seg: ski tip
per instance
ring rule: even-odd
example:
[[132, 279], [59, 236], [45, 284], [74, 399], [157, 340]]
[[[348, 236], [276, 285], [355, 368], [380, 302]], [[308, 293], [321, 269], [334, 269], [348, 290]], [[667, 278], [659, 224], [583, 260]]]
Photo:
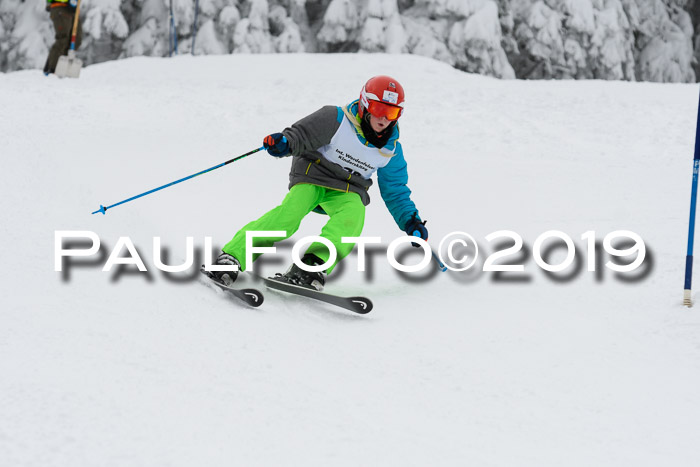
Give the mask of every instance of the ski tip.
[[238, 289], [243, 295], [245, 297], [244, 300], [246, 303], [253, 307], [259, 307], [264, 301], [264, 297], [262, 293], [255, 289]]
[[354, 311], [359, 314], [366, 314], [373, 310], [373, 304], [369, 298], [363, 297], [349, 297], [349, 299], [354, 305]]

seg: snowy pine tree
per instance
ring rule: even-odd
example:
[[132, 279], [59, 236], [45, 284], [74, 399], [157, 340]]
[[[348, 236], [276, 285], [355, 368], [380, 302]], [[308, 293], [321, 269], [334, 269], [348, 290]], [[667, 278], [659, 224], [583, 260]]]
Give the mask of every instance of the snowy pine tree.
[[375, 52], [402, 53], [407, 51], [406, 45], [407, 37], [399, 12], [398, 5], [396, 0], [368, 0], [364, 24], [360, 32], [359, 43], [361, 50], [367, 52]]
[[219, 37], [221, 38], [224, 48], [228, 53], [232, 52], [234, 47], [233, 40], [235, 29], [241, 18], [238, 8], [234, 5], [227, 5], [219, 12], [216, 22], [216, 29]]
[[498, 14], [498, 5], [492, 0], [419, 0], [405, 13], [408, 18], [406, 30], [408, 34], [407, 49], [412, 53], [429, 56], [449, 63], [456, 67], [467, 71], [480, 73], [503, 78], [513, 78], [515, 74], [507, 59], [501, 44], [502, 40], [501, 26]]
[[317, 21], [315, 15], [319, 12], [325, 11], [329, 0], [319, 0], [313, 3], [306, 0], [289, 0], [288, 19], [297, 26], [305, 52], [315, 52], [317, 49], [317, 42], [316, 34], [321, 22], [320, 17]]
[[448, 2], [447, 6], [448, 14], [458, 19], [451, 27], [448, 39], [448, 47], [455, 58], [455, 66], [463, 70], [505, 78], [515, 78], [515, 73], [508, 61], [505, 53], [501, 46], [501, 27], [498, 15], [498, 6], [492, 0], [472, 0], [468, 2]]
[[[221, 17], [225, 21], [230, 19], [234, 27], [240, 17], [235, 5], [235, 0], [198, 0], [193, 1], [193, 13], [197, 7], [195, 18], [192, 23], [192, 27], [188, 29], [188, 35], [182, 39], [188, 44], [185, 50], [189, 50], [195, 55], [226, 54], [231, 52], [227, 38], [232, 35], [233, 27], [229, 31], [225, 25], [220, 25]], [[191, 51], [192, 43], [194, 43], [195, 50]]]
[[267, 0], [249, 0], [247, 7], [249, 11], [248, 16], [240, 20], [236, 26], [233, 38], [233, 53], [272, 53], [274, 48], [270, 31], [268, 17], [268, 4]]
[[128, 37], [129, 29], [126, 21], [120, 9], [121, 0], [91, 0], [83, 3], [83, 40], [80, 50], [81, 54], [89, 64], [119, 58], [124, 40]]
[[[700, 74], [700, 0], [200, 0], [196, 27], [194, 22], [196, 0], [171, 0], [180, 53], [190, 53], [196, 28], [195, 55], [237, 53], [356, 52], [413, 53], [441, 60], [463, 70], [503, 78], [572, 79], [615, 79], [672, 82], [693, 82]], [[86, 65], [111, 59], [144, 55], [168, 56], [170, 0], [83, 0], [82, 13], [84, 24], [83, 44], [78, 53]], [[0, 71], [43, 68], [54, 34], [44, 0], [0, 0]]]
[[636, 28], [637, 36], [636, 46], [639, 51], [637, 59], [636, 69], [638, 78], [645, 81], [672, 82], [695, 82], [695, 73], [693, 67], [693, 28], [690, 15], [679, 6], [686, 2], [670, 0], [667, 5], [660, 0], [637, 0], [640, 22]]
[[169, 50], [168, 37], [169, 26], [168, 17], [168, 9], [166, 3], [162, 0], [134, 0], [134, 10], [131, 23], [133, 31], [123, 45], [121, 58], [146, 55], [147, 56], [163, 56], [167, 55]]
[[518, 49], [509, 52], [509, 59], [521, 78], [586, 78], [658, 81], [694, 81], [692, 37], [693, 30], [689, 14], [678, 5], [676, 0], [614, 0], [586, 0], [536, 1], [514, 0], [511, 4], [515, 26], [513, 33]]
[[299, 53], [305, 51], [300, 29], [288, 14], [285, 8], [280, 5], [276, 5], [271, 9], [269, 18], [271, 35], [273, 35], [273, 43], [276, 52], [283, 53]]
[[424, 5], [419, 4], [408, 9], [403, 16], [404, 18], [405, 29], [407, 33], [406, 48], [409, 53], [415, 54], [432, 58], [448, 63], [454, 66], [456, 62], [455, 58], [448, 48], [447, 43], [447, 33], [450, 22], [449, 18], [443, 17], [432, 18], [427, 12]]
[[332, 0], [329, 5], [323, 17], [322, 26], [317, 37], [319, 44], [319, 50], [326, 52], [354, 52], [358, 50], [357, 38], [361, 24], [361, 9], [357, 2], [352, 0]]
[[28, 2], [21, 0], [1, 0], [0, 5], [0, 70], [7, 71], [36, 68], [43, 69], [50, 47], [53, 42], [54, 33], [48, 14], [45, 10], [45, 2], [41, 0]]

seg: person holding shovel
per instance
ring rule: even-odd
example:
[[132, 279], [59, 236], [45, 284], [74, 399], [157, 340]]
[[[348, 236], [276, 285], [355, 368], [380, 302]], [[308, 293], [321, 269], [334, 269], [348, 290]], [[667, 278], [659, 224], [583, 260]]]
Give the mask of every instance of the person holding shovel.
[[[55, 42], [51, 48], [43, 71], [45, 75], [55, 72], [60, 56], [67, 54], [70, 47], [72, 33], [78, 0], [47, 0], [46, 10], [50, 12], [50, 17], [53, 23], [55, 31]], [[75, 50], [79, 48], [82, 38], [82, 20], [78, 19], [75, 35]]]

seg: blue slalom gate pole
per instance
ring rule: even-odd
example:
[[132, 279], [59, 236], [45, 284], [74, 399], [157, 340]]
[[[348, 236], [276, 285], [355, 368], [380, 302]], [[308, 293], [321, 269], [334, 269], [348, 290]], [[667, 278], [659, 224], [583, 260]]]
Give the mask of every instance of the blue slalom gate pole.
[[195, 177], [212, 171], [248, 156], [265, 149], [263, 146], [247, 153], [202, 171], [153, 189], [148, 191], [124, 200], [106, 207], [101, 204], [99, 209], [91, 213], [93, 214], [100, 213], [105, 214], [107, 210], [128, 202], [145, 196], [168, 187], [185, 181]]
[[195, 56], [195, 42], [197, 31], [198, 6], [199, 0], [195, 0], [195, 11], [193, 25], [193, 32], [191, 48], [191, 55]]
[[174, 21], [173, 9], [172, 0], [169, 0], [169, 20], [170, 26], [169, 49], [169, 55], [171, 58], [174, 50], [176, 55], [178, 54], [177, 37], [177, 33]]
[[696, 207], [698, 183], [698, 174], [700, 167], [700, 100], [699, 98], [698, 111], [698, 115], [696, 125], [696, 134], [693, 167], [693, 172], [691, 197], [689, 223], [688, 240], [685, 274], [684, 295], [683, 304], [688, 307], [692, 306], [691, 290], [692, 278], [693, 256], [693, 250], [695, 223]]

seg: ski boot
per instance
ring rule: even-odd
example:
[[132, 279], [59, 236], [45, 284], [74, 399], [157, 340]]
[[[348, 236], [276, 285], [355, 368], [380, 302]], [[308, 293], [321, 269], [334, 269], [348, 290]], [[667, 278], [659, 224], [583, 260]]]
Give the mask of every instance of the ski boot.
[[239, 269], [236, 271], [211, 271], [212, 278], [227, 286], [231, 286], [237, 277], [241, 266], [239, 261], [234, 257], [226, 253], [222, 252], [217, 259], [215, 265], [231, 266], [236, 265]]
[[[288, 283], [319, 291], [322, 291], [325, 284], [325, 271], [315, 272], [306, 271], [295, 264], [292, 264], [285, 274], [276, 273], [277, 278], [281, 279]], [[310, 266], [314, 266], [324, 264], [324, 261], [312, 254], [307, 254], [302, 258], [302, 262]]]

